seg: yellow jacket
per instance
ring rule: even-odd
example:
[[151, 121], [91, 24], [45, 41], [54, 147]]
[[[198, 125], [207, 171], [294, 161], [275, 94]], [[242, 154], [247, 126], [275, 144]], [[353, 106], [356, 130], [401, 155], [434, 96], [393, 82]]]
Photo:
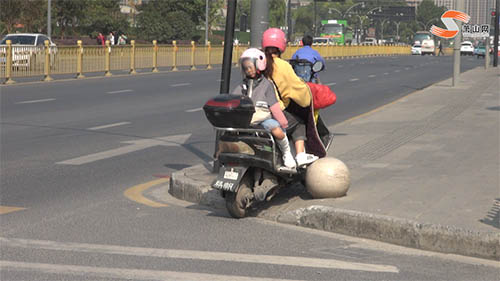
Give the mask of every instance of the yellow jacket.
[[291, 99], [299, 105], [303, 107], [307, 107], [311, 105], [311, 100], [312, 96], [309, 88], [306, 83], [297, 76], [294, 71], [291, 65], [287, 62], [278, 57], [274, 57], [273, 70], [272, 80], [274, 81], [281, 95], [281, 100], [279, 96], [277, 96], [280, 103], [281, 109], [284, 110], [289, 104]]

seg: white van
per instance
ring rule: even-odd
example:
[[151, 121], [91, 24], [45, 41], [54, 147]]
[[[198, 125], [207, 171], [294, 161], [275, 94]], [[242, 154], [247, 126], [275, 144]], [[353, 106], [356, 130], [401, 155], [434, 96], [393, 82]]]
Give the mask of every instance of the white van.
[[426, 39], [422, 41], [421, 48], [421, 54], [423, 55], [427, 54], [431, 55], [435, 55], [435, 44], [433, 39]]
[[430, 32], [424, 31], [417, 31], [414, 37], [414, 44], [418, 42], [420, 43], [421, 47], [421, 53], [422, 55], [429, 54], [435, 55], [435, 44]]

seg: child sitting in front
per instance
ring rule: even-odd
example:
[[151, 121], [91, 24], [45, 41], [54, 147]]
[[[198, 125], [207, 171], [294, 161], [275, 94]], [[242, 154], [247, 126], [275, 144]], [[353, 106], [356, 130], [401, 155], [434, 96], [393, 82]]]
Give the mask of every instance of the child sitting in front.
[[283, 162], [286, 167], [292, 169], [296, 167], [296, 163], [292, 155], [288, 139], [285, 130], [288, 126], [288, 122], [281, 108], [276, 96], [273, 84], [266, 78], [262, 74], [266, 67], [266, 57], [264, 53], [258, 49], [254, 48], [250, 48], [243, 52], [240, 58], [240, 64], [242, 68], [243, 76], [243, 83], [234, 90], [232, 94], [242, 94], [251, 98], [254, 102], [256, 111], [252, 117], [251, 124], [253, 125], [260, 124], [273, 135], [283, 154]]

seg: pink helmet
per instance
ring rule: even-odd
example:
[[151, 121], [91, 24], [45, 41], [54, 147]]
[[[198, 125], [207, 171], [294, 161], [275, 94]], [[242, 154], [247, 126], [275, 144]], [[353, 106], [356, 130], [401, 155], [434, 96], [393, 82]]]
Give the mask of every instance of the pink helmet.
[[249, 48], [243, 52], [240, 58], [240, 64], [243, 59], [252, 59], [257, 70], [262, 71], [266, 70], [266, 57], [264, 53], [260, 50], [256, 48]]
[[263, 33], [262, 38], [262, 46], [265, 50], [266, 47], [275, 47], [279, 49], [282, 53], [285, 51], [286, 47], [286, 38], [285, 33], [281, 30], [277, 28], [269, 28]]

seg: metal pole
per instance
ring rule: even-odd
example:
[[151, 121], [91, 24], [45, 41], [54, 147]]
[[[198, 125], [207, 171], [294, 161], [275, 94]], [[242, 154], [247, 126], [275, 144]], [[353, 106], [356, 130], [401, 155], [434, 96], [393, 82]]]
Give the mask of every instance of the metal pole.
[[500, 8], [500, 0], [496, 0], [496, 4], [495, 21], [495, 27], [494, 42], [493, 65], [494, 67], [498, 67], [498, 60], [499, 40], [499, 36]]
[[209, 0], [206, 0], [206, 10], [205, 17], [206, 15], [205, 22], [205, 46], [209, 45], [208, 44], [208, 29], [209, 23], [208, 25], [209, 15]]
[[288, 0], [287, 3], [287, 23], [286, 21], [287, 27], [287, 33], [288, 41], [289, 43], [292, 39], [292, 25], [291, 8], [291, 0]]
[[314, 20], [313, 25], [313, 36], [316, 36], [316, 30], [317, 32], [316, 23], [316, 2], [317, 1], [313, 0], [313, 22]]
[[[457, 22], [459, 29], [459, 31], [454, 40], [454, 56], [453, 73], [452, 86], [454, 87], [458, 85], [459, 84], [460, 68], [461, 59], [460, 54], [460, 49], [462, 38], [461, 29], [462, 31], [462, 22], [458, 21]], [[457, 0], [456, 3], [456, 10], [460, 11], [464, 11], [465, 5], [464, 0]]]
[[398, 22], [396, 23], [397, 27], [397, 39], [396, 37], [398, 43], [399, 41], [399, 26], [401, 22]]
[[227, 12], [225, 32], [224, 43], [224, 49], [222, 71], [221, 76], [220, 93], [225, 94], [229, 93], [230, 80], [232, 59], [233, 43], [234, 32], [236, 9], [236, 0], [227, 0]]
[[488, 36], [485, 41], [485, 69], [487, 69], [489, 68], [490, 60], [489, 50], [490, 46], [489, 42], [490, 40], [489, 41], [489, 36]]
[[47, 17], [47, 34], [50, 39], [51, 37], [51, 0], [48, 0]]
[[251, 47], [260, 48], [261, 46], [262, 35], [264, 31], [268, 28], [269, 24], [269, 17], [268, 0], [252, 0], [251, 5]]

